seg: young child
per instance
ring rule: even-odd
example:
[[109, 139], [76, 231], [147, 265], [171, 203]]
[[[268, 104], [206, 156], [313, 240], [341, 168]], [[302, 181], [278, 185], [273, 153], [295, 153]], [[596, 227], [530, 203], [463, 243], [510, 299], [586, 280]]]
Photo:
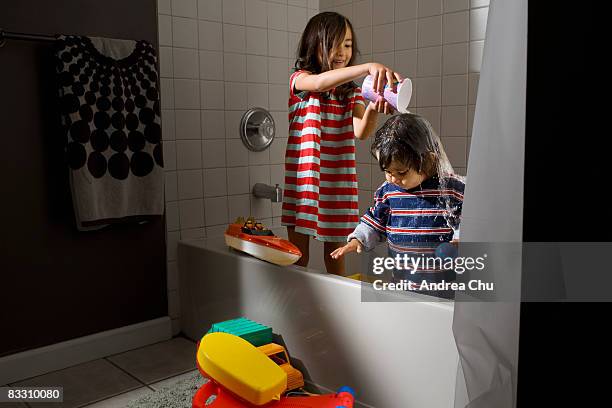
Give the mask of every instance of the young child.
[[[428, 122], [420, 116], [408, 113], [391, 117], [377, 132], [371, 149], [386, 177], [386, 182], [376, 191], [373, 204], [362, 217], [359, 225], [348, 237], [348, 244], [332, 252], [330, 257], [337, 259], [350, 252], [374, 249], [377, 243], [387, 241], [389, 257], [407, 254], [408, 258], [433, 258], [436, 249], [441, 243], [458, 240], [459, 222], [463, 199], [464, 181], [454, 174], [439, 139]], [[418, 290], [423, 280], [429, 283], [454, 280], [454, 272], [427, 266], [424, 262], [412, 270], [393, 270], [393, 281], [411, 281], [410, 290]], [[428, 293], [438, 296], [448, 297], [439, 293]]]
[[334, 12], [323, 12], [311, 18], [303, 33], [299, 44], [295, 70], [290, 79], [289, 120], [290, 124], [285, 166], [285, 192], [283, 200], [282, 224], [288, 227], [288, 239], [299, 248], [303, 255], [296, 265], [307, 266], [309, 258], [309, 236], [324, 242], [324, 258], [327, 271], [334, 274], [343, 274], [344, 260], [330, 258], [329, 253], [338, 248], [358, 223], [358, 196], [355, 157], [355, 138], [366, 139], [375, 128], [379, 112], [390, 113], [393, 109], [382, 97], [375, 103], [366, 104], [359, 89], [352, 81], [369, 74], [374, 76], [375, 90], [381, 94], [386, 83], [394, 84], [401, 79], [400, 75], [381, 64], [369, 63], [353, 66], [355, 55], [358, 51], [352, 25], [346, 17]]

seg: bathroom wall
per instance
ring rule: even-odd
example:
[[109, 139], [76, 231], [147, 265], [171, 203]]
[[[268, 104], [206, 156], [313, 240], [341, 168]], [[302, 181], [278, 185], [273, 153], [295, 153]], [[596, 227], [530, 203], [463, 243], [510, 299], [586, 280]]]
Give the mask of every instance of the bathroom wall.
[[[288, 124], [287, 117], [288, 78], [299, 36], [310, 16], [318, 12], [318, 0], [285, 0], [273, 1], [251, 0], [158, 0], [162, 114], [166, 179], [168, 284], [169, 312], [177, 332], [180, 313], [177, 280], [176, 251], [178, 240], [221, 234], [230, 220], [251, 214], [269, 225], [280, 223], [281, 204], [251, 197], [251, 185], [259, 182], [283, 185], [283, 166]], [[270, 110], [276, 123], [277, 138], [268, 150], [256, 153], [248, 151], [241, 142], [238, 130], [241, 117], [246, 110], [258, 106]]]
[[[362, 62], [373, 61], [388, 65], [413, 80], [414, 94], [410, 104], [411, 110], [427, 118], [441, 137], [447, 153], [457, 173], [465, 175], [469, 153], [471, 131], [486, 28], [489, 0], [320, 0], [320, 11], [333, 10], [347, 16], [354, 25]], [[370, 205], [372, 194], [385, 178], [369, 152], [369, 143], [357, 143], [357, 152], [360, 210]], [[381, 114], [381, 122], [386, 118]]]
[[[158, 0], [162, 112], [166, 171], [168, 287], [169, 311], [177, 331], [180, 314], [177, 279], [176, 244], [179, 239], [189, 239], [221, 234], [229, 221], [241, 215], [253, 215], [267, 224], [279, 225], [282, 205], [251, 197], [251, 186], [257, 182], [283, 185], [283, 168], [287, 123], [288, 78], [298, 40], [308, 19], [320, 10], [334, 10], [349, 17], [354, 25], [362, 54], [360, 61], [378, 61], [391, 66], [414, 81], [415, 93], [411, 107], [429, 119], [442, 137], [446, 150], [458, 173], [465, 174], [489, 0], [269, 0]], [[271, 111], [276, 123], [277, 137], [270, 149], [258, 153], [250, 152], [242, 145], [238, 130], [241, 116], [249, 107], [263, 106]], [[358, 169], [360, 206], [362, 211], [370, 203], [373, 191], [379, 186], [384, 177], [369, 155], [369, 143], [358, 142]]]
[[[2, 328], [0, 339], [0, 356], [11, 354], [157, 318], [167, 316], [164, 227], [162, 219], [142, 225], [133, 224], [117, 225], [100, 231], [84, 233], [76, 230], [68, 184], [64, 150], [65, 135], [58, 130], [59, 117], [52, 44], [47, 42], [8, 40], [0, 50], [0, 134], [3, 138], [0, 153], [0, 175], [2, 182], [2, 267], [0, 273], [0, 321]], [[91, 2], [68, 0], [45, 2], [30, 0], [2, 1], [0, 12], [0, 27], [10, 32], [49, 34], [74, 34], [145, 40], [157, 45], [155, 3], [148, 0]]]

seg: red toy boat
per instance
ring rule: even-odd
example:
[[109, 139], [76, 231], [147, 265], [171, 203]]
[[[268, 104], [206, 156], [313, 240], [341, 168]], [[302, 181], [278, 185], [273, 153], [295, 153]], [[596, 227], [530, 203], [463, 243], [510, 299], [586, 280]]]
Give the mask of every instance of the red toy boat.
[[230, 224], [225, 232], [225, 240], [227, 245], [235, 249], [249, 254], [255, 257], [275, 264], [284, 266], [295, 263], [302, 255], [299, 249], [290, 242], [275, 235], [269, 229], [265, 229], [261, 224], [256, 222], [250, 217], [245, 223], [241, 217], [235, 222]]

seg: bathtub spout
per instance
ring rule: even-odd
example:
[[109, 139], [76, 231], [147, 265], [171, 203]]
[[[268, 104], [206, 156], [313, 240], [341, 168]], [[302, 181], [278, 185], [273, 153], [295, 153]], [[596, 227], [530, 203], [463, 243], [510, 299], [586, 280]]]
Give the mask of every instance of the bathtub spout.
[[271, 186], [261, 183], [256, 183], [253, 187], [252, 192], [255, 197], [260, 198], [265, 198], [269, 199], [273, 202], [282, 202], [282, 187], [281, 189], [277, 183], [275, 187]]

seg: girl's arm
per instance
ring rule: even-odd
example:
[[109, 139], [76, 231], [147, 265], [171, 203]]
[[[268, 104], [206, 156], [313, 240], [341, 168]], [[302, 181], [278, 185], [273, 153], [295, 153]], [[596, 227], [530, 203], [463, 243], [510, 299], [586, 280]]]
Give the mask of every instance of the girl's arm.
[[355, 137], [361, 140], [364, 140], [368, 138], [376, 128], [377, 124], [378, 112], [388, 114], [393, 112], [393, 108], [384, 98], [380, 97], [375, 103], [370, 102], [366, 108], [360, 104], [355, 103], [353, 111], [353, 125]]
[[401, 76], [389, 68], [381, 64], [375, 63], [366, 63], [358, 65], [335, 69], [318, 74], [312, 74], [305, 72], [297, 76], [294, 83], [294, 87], [298, 91], [325, 92], [345, 83], [349, 82], [369, 74], [374, 77], [373, 83], [375, 92], [382, 90], [387, 82], [394, 84], [395, 80], [401, 81]]

